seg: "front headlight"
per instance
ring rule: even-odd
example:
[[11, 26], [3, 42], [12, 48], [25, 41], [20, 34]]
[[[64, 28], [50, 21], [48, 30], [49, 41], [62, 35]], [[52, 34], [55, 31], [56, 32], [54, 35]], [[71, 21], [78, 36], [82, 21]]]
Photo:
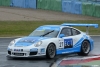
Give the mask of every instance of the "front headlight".
[[14, 40], [10, 42], [9, 46], [10, 46], [14, 45], [15, 41], [16, 40]]
[[42, 41], [37, 42], [34, 46], [37, 47], [41, 45], [42, 43]]

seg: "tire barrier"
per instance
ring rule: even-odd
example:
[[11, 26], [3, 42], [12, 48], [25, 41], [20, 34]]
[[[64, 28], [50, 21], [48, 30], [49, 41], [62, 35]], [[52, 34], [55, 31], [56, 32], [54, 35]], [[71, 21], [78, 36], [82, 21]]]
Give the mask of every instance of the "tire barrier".
[[11, 2], [12, 5], [10, 6], [14, 7], [18, 7], [25, 8], [25, 0], [12, 0], [12, 4]]
[[36, 9], [36, 0], [26, 0], [27, 5], [26, 3], [26, 7], [27, 6], [26, 8], [30, 8]]
[[100, 3], [96, 4], [98, 3], [95, 3], [94, 6], [95, 11], [94, 14], [95, 17], [100, 17]]
[[62, 2], [61, 4], [62, 0], [37, 0], [37, 9], [42, 9], [49, 10], [62, 11], [62, 4], [61, 6]]
[[0, 6], [10, 6], [11, 0], [0, 0]]
[[82, 14], [82, 2], [75, 2], [75, 5], [74, 10], [75, 14]]
[[70, 13], [71, 11], [71, 2], [73, 1], [62, 0], [62, 12], [66, 12]]
[[82, 3], [82, 15], [94, 16], [95, 17], [100, 17], [100, 3], [86, 2], [88, 3], [84, 2], [86, 3]]
[[83, 2], [82, 5], [82, 14], [85, 15], [94, 16], [94, 9], [95, 11], [94, 6], [92, 2]]
[[77, 14], [82, 14], [82, 2], [76, 1], [63, 0], [62, 1], [62, 12], [65, 12]]
[[12, 0], [11, 2], [11, 6], [14, 7], [16, 7], [27, 8], [31, 8], [36, 9], [36, 0]]
[[16, 7], [25, 8], [40, 9], [49, 10], [60, 11], [68, 13], [79, 14], [91, 16], [100, 17], [100, 0], [0, 0], [0, 6], [7, 6]]

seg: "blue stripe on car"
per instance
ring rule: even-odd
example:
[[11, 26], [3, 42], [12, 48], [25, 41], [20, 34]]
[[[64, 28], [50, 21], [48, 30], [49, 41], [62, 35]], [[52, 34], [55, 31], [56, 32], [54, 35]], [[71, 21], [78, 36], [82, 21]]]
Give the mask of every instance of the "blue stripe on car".
[[[75, 52], [80, 52], [80, 48], [82, 43], [84, 39], [84, 35], [73, 47], [73, 48], [60, 49], [57, 49], [56, 55], [57, 54], [62, 54]], [[87, 38], [87, 37], [86, 36], [86, 38]]]

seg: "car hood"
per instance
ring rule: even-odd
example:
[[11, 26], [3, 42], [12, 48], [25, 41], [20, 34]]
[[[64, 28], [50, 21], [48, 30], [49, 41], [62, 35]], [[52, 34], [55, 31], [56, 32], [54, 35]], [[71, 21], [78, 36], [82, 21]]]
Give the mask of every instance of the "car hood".
[[16, 42], [15, 46], [19, 47], [22, 46], [29, 46], [37, 42], [45, 39], [49, 39], [51, 37], [25, 37], [21, 38], [18, 42]]

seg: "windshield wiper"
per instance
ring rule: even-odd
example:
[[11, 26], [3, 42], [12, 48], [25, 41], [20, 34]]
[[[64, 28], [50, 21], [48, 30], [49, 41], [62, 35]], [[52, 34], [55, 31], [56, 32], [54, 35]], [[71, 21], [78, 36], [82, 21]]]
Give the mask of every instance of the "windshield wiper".
[[55, 31], [53, 30], [51, 31], [50, 31], [40, 36], [44, 36], [49, 34]]

